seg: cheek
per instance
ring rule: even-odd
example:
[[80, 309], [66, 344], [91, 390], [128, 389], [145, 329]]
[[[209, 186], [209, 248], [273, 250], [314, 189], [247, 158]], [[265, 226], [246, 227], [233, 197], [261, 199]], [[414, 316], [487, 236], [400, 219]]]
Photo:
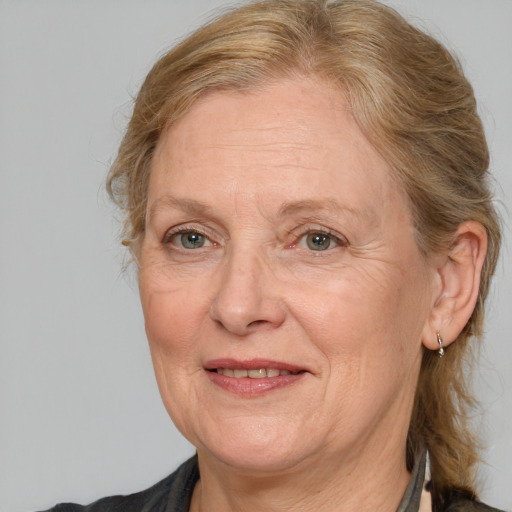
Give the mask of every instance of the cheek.
[[[179, 339], [182, 328], [191, 329], [196, 322], [185, 319], [195, 313], [199, 306], [201, 297], [198, 293], [201, 289], [191, 276], [183, 275], [179, 268], [168, 263], [160, 254], [152, 255], [154, 251], [148, 250], [141, 258], [141, 262], [138, 279], [140, 296], [148, 334], [150, 341], [172, 335], [177, 334]], [[191, 301], [194, 296], [199, 301]]]
[[[189, 372], [198, 365], [195, 355], [197, 346], [198, 332], [202, 325], [208, 312], [208, 306], [206, 297], [198, 292], [198, 287], [170, 278], [167, 267], [152, 266], [141, 269], [139, 276], [139, 286], [147, 336], [158, 380], [165, 379], [171, 380], [174, 375], [185, 370]], [[195, 366], [189, 363], [196, 361]]]
[[414, 389], [421, 358], [421, 340], [422, 322], [419, 318], [427, 312], [422, 303], [421, 283], [417, 283], [418, 288], [409, 284], [401, 272], [387, 271], [385, 280], [382, 273], [368, 271], [355, 273], [342, 280], [330, 283], [309, 303], [314, 305], [303, 325], [311, 339], [323, 354], [326, 364], [327, 377], [331, 384], [326, 389], [326, 402], [337, 404], [333, 409], [338, 427], [346, 436], [355, 423], [364, 427], [375, 415], [384, 414], [398, 396], [407, 404], [414, 395], [408, 391]]
[[183, 287], [166, 280], [157, 279], [150, 273], [140, 277], [140, 291], [145, 321], [145, 326], [158, 387], [164, 404], [176, 427], [189, 439], [188, 429], [190, 425], [189, 416], [191, 404], [197, 402], [196, 395], [194, 374], [202, 370], [198, 355], [198, 331], [204, 316], [199, 300], [190, 300], [191, 295]]
[[194, 338], [200, 318], [196, 311], [197, 307], [193, 307], [183, 300], [182, 294], [169, 292], [164, 293], [150, 292], [143, 300], [143, 307], [147, 337], [152, 351], [157, 350], [166, 356], [187, 355], [192, 349], [191, 343]]
[[336, 279], [331, 278], [319, 287], [312, 281], [308, 287], [303, 282], [294, 295], [295, 299], [289, 303], [292, 315], [299, 319], [308, 336], [324, 354], [333, 368], [340, 360], [344, 366], [376, 368], [391, 363], [395, 366], [414, 356], [421, 348], [420, 337], [427, 310], [423, 283], [404, 269], [382, 265], [372, 262], [345, 269]]

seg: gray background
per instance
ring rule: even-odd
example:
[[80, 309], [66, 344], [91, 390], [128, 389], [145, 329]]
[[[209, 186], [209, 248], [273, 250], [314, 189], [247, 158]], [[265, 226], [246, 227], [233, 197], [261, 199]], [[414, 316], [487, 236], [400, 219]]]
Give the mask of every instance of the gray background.
[[[130, 100], [157, 55], [200, 23], [223, 0], [143, 1], [0, 0], [0, 512], [23, 512], [48, 507], [61, 500], [88, 502], [106, 494], [134, 492], [156, 482], [194, 451], [174, 429], [160, 401], [152, 372], [134, 278], [122, 274], [123, 253], [116, 240], [118, 227], [101, 186], [130, 111]], [[475, 418], [481, 423], [487, 448], [481, 476], [485, 489], [483, 497], [496, 506], [512, 509], [512, 342], [512, 282], [510, 214], [505, 211], [512, 197], [512, 0], [390, 0], [400, 11], [445, 41], [460, 57], [477, 93], [493, 156], [492, 166], [505, 218], [506, 245], [492, 295], [478, 384], [485, 416]]]

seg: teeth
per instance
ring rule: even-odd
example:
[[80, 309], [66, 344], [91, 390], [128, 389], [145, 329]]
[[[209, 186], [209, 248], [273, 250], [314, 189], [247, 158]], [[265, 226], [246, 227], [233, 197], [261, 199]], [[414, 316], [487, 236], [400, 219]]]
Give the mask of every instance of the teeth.
[[265, 369], [256, 369], [258, 370], [251, 369], [253, 370], [249, 370], [247, 373], [250, 378], [256, 378], [254, 379], [263, 378], [267, 376], [267, 373]]
[[280, 370], [272, 368], [250, 369], [252, 370], [240, 369], [234, 369], [218, 368], [217, 373], [228, 377], [241, 378], [246, 378], [259, 379], [267, 377], [273, 378], [271, 377], [285, 376], [300, 373], [298, 372], [291, 372], [287, 370]]

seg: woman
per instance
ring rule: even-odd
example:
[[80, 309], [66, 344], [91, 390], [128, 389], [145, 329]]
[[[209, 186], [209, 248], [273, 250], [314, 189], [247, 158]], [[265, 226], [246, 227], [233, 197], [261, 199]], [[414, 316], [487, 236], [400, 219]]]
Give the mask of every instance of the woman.
[[[114, 199], [127, 215], [123, 233], [136, 263], [148, 339], [161, 395], [172, 420], [197, 450], [197, 455], [152, 489], [131, 496], [107, 498], [85, 508], [65, 504], [53, 510], [229, 511], [233, 510], [418, 511], [494, 510], [478, 502], [475, 487], [476, 442], [467, 422], [471, 400], [463, 362], [473, 336], [481, 336], [485, 299], [498, 255], [501, 234], [487, 185], [488, 152], [471, 87], [455, 61], [440, 44], [412, 27], [390, 9], [370, 0], [310, 1], [266, 0], [229, 12], [205, 26], [159, 60], [145, 80], [107, 184]], [[430, 461], [430, 493], [422, 495], [427, 453]]]

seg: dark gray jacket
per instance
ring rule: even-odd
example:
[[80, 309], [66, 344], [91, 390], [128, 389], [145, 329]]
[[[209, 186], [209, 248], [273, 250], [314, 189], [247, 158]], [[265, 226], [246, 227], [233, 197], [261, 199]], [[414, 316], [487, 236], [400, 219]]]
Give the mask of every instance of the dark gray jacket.
[[[197, 457], [193, 457], [180, 466], [174, 473], [147, 490], [134, 494], [123, 496], [106, 497], [86, 506], [67, 503], [60, 504], [46, 512], [188, 512], [192, 493], [199, 476]], [[397, 512], [418, 512], [421, 494], [424, 483], [424, 458], [420, 458], [412, 472], [410, 481]], [[501, 512], [481, 503], [466, 499], [462, 497], [455, 497], [441, 512]]]

